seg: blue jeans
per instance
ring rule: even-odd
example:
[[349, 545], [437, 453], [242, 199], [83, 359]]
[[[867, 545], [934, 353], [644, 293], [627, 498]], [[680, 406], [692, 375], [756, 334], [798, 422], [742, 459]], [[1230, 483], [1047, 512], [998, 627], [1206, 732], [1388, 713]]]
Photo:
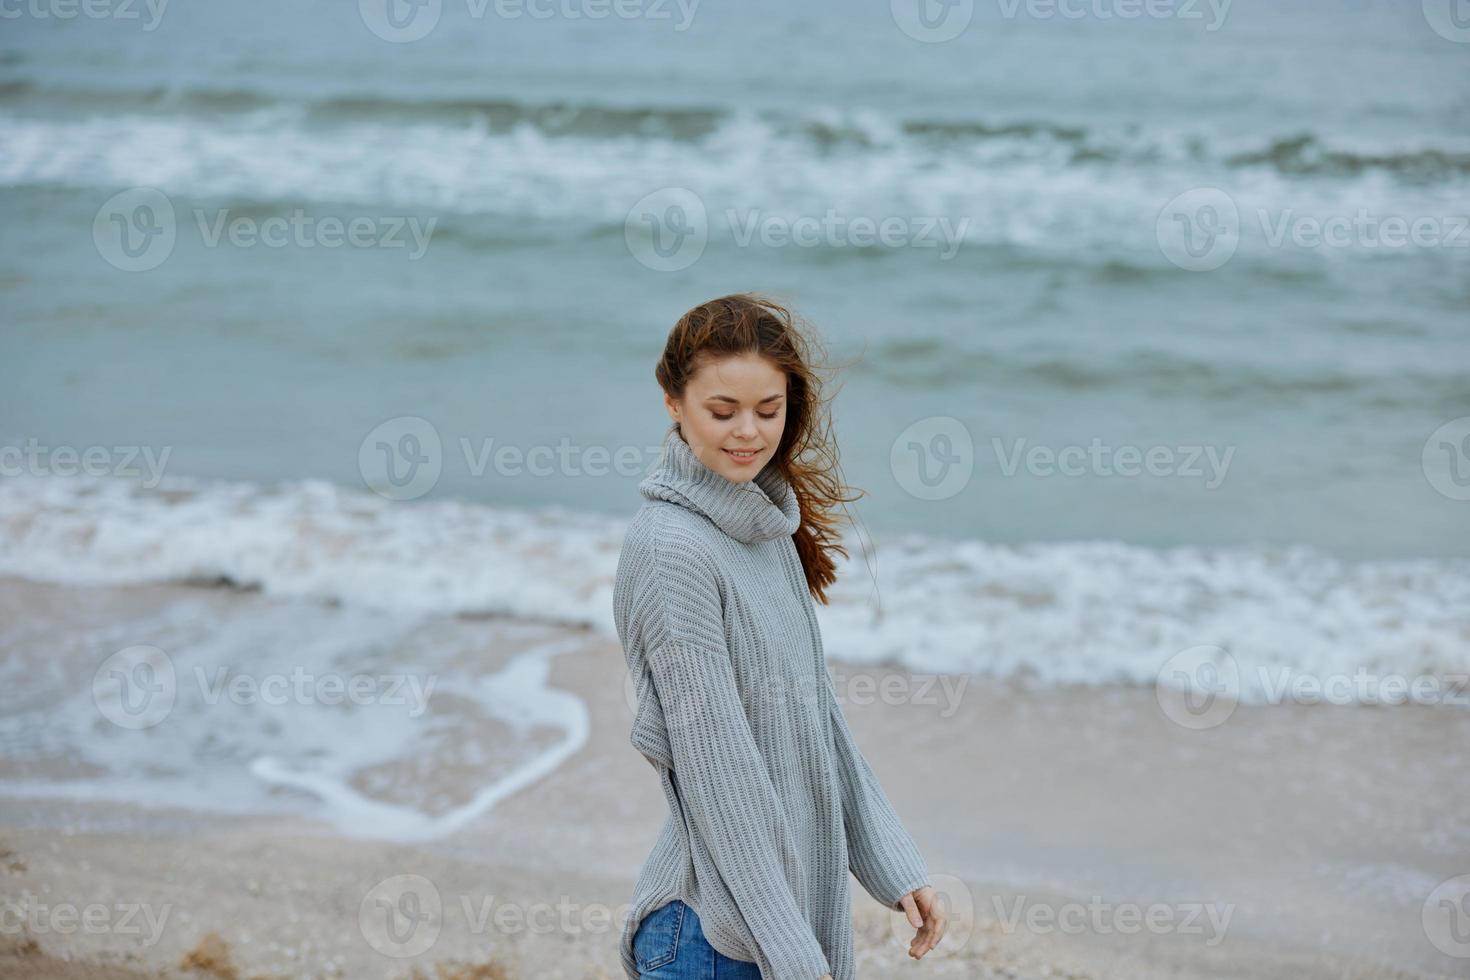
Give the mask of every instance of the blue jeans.
[[646, 914], [635, 932], [632, 943], [639, 975], [642, 980], [760, 980], [759, 968], [755, 963], [727, 957], [715, 950], [706, 940], [696, 912], [682, 900], [675, 899]]

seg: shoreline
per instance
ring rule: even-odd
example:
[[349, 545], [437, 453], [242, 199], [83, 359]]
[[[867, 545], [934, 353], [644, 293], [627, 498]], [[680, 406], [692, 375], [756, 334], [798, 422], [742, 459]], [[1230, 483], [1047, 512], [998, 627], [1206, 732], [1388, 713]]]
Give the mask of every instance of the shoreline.
[[[1450, 707], [1244, 706], [1221, 727], [1192, 732], [1164, 718], [1151, 689], [1066, 687], [1034, 692], [959, 674], [931, 678], [929, 703], [910, 672], [829, 661], [855, 735], [950, 902], [951, 925], [943, 943], [915, 966], [889, 928], [899, 922], [850, 881], [862, 977], [920, 968], [933, 977], [1220, 978], [1443, 977], [1463, 964], [1437, 952], [1425, 935], [1419, 913], [1435, 884], [1470, 869], [1454, 867], [1470, 850], [1470, 788], [1443, 777], [1445, 753], [1470, 742], [1470, 714]], [[470, 688], [443, 683], [433, 703], [454, 747], [480, 740], [517, 747], [472, 764], [435, 742], [404, 741], [407, 758], [361, 771], [351, 784], [375, 800], [449, 809], [555, 751], [560, 760], [444, 835], [413, 843], [343, 832], [375, 810], [334, 810], [300, 788], [279, 785], [263, 790], [280, 812], [235, 814], [113, 801], [24, 797], [12, 777], [78, 780], [77, 760], [8, 757], [0, 801], [0, 895], [48, 905], [124, 904], [172, 910], [155, 942], [119, 932], [37, 933], [37, 975], [79, 980], [92, 963], [178, 979], [200, 975], [178, 965], [211, 931], [219, 934], [238, 966], [238, 978], [410, 977], [414, 967], [499, 961], [507, 978], [620, 977], [615, 941], [635, 876], [666, 812], [655, 777], [627, 741], [629, 715], [621, 650], [591, 632], [517, 621], [454, 618], [416, 622], [409, 633], [436, 656], [434, 671], [498, 680], [513, 700], [560, 705], [520, 742], [499, 718], [468, 710]], [[102, 634], [193, 651], [179, 624], [206, 623], [208, 637], [281, 622], [297, 652], [357, 624], [350, 608], [194, 585], [83, 589], [8, 582], [15, 628], [8, 634], [7, 659], [61, 675], [54, 697], [88, 688]], [[368, 894], [405, 874], [428, 881], [441, 898], [440, 932], [427, 950], [400, 958], [375, 950], [360, 913], [370, 897], [396, 909], [404, 894]], [[531, 911], [554, 926], [538, 934], [487, 921], [501, 907], [511, 922]], [[202, 729], [177, 728], [175, 737], [241, 728], [251, 715], [215, 714]], [[891, 680], [910, 693], [897, 704], [863, 696]], [[1153, 907], [1165, 928], [1128, 932], [1130, 918]], [[245, 649], [265, 661], [274, 634], [262, 632]], [[211, 758], [204, 744], [156, 760]], [[193, 772], [236, 766], [249, 786], [244, 761], [214, 761]], [[575, 927], [560, 919], [559, 903], [575, 913]]]

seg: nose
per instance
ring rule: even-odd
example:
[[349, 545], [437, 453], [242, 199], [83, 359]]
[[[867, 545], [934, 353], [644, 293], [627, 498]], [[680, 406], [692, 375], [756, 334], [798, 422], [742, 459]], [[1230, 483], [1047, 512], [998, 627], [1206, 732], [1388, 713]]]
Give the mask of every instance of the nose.
[[753, 416], [747, 414], [741, 416], [736, 429], [736, 436], [743, 439], [752, 439], [757, 435], [758, 431], [755, 426]]

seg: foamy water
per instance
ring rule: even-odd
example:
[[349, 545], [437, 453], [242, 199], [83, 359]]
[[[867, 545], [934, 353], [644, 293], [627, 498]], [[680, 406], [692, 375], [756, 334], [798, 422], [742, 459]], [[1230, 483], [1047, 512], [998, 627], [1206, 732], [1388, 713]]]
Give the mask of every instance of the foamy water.
[[[912, 670], [970, 674], [1037, 685], [1154, 685], [1172, 657], [1198, 647], [1218, 647], [1239, 667], [1241, 700], [1259, 703], [1280, 700], [1280, 683], [1304, 678], [1326, 684], [1364, 672], [1452, 683], [1470, 671], [1470, 562], [1455, 559], [1345, 562], [1307, 549], [1148, 549], [1107, 541], [1011, 546], [910, 535], [865, 542], [853, 536], [830, 606], [817, 606], [827, 656], [850, 662], [899, 664]], [[623, 522], [561, 510], [515, 511], [453, 501], [404, 504], [316, 480], [267, 486], [170, 478], [151, 491], [133, 480], [25, 477], [0, 481], [0, 573], [55, 583], [87, 585], [225, 581], [275, 596], [324, 600], [411, 615], [489, 614], [591, 628], [614, 640], [610, 601]]]
[[[547, 684], [551, 663], [578, 643], [525, 624], [456, 624], [400, 610], [330, 606], [303, 600], [219, 604], [207, 595], [177, 598], [143, 615], [119, 615], [106, 625], [68, 628], [55, 623], [40, 636], [0, 632], [7, 655], [0, 673], [5, 690], [0, 735], [5, 764], [0, 796], [122, 802], [151, 808], [178, 807], [201, 812], [295, 814], [322, 821], [346, 836], [414, 842], [446, 836], [483, 816], [501, 800], [547, 775], [585, 744], [590, 725], [582, 699]], [[504, 663], [486, 664], [487, 646], [514, 645]]]
[[[542, 624], [590, 627], [611, 642], [610, 590], [623, 527], [638, 500], [628, 480], [474, 472], [449, 452], [435, 498], [402, 505], [353, 488], [362, 434], [400, 415], [431, 419], [447, 445], [616, 447], [663, 427], [649, 369], [676, 314], [736, 283], [787, 297], [857, 366], [836, 419], [877, 540], [859, 540], [819, 616], [828, 657], [1036, 686], [1154, 686], [1181, 663], [1231, 668], [1243, 700], [1271, 704], [1298, 683], [1347, 681], [1337, 700], [1381, 703], [1356, 676], [1422, 681], [1442, 695], [1470, 670], [1470, 581], [1463, 506], [1421, 465], [1430, 434], [1470, 412], [1463, 378], [1468, 132], [1462, 49], [1432, 31], [1418, 5], [1256, 5], [1209, 33], [1190, 23], [1008, 19], [983, 4], [963, 37], [927, 46], [902, 33], [886, 6], [704, 5], [686, 32], [655, 22], [466, 18], [453, 3], [430, 38], [399, 46], [374, 38], [352, 5], [258, 2], [248, 18], [221, 5], [172, 5], [155, 32], [93, 19], [12, 18], [0, 38], [0, 198], [8, 321], [0, 339], [0, 447], [169, 449], [179, 474], [153, 490], [122, 482], [23, 477], [0, 480], [0, 574], [81, 587], [190, 582], [260, 589], [248, 616], [230, 615], [226, 591], [195, 591], [155, 613], [34, 631], [0, 622], [4, 793], [317, 815], [345, 833], [420, 840], [452, 832], [557, 765], [586, 738], [586, 706], [546, 681], [557, 655]], [[1236, 460], [1218, 486], [1188, 477], [1005, 473], [990, 444], [1063, 451], [1100, 441], [1122, 447], [1205, 448]], [[958, 417], [981, 448], [966, 496], [920, 503], [893, 482], [890, 451], [907, 424]], [[216, 219], [259, 223], [295, 215], [436, 221], [425, 251], [213, 240]], [[709, 244], [699, 262], [674, 274], [642, 265], [624, 231], [641, 197], [665, 187], [689, 188], [707, 211]], [[237, 675], [288, 678], [295, 669], [422, 681], [395, 704], [237, 704], [218, 685]], [[127, 273], [97, 231], [112, 198], [139, 185], [158, 189], [175, 209], [177, 241], [157, 269]], [[50, 653], [89, 665], [146, 640], [169, 658], [112, 663], [103, 680], [151, 691], [165, 667], [176, 697], [166, 727], [97, 731], [99, 703], [130, 717], [123, 695], [83, 691]], [[855, 246], [842, 232], [807, 246], [744, 238], [744, 222], [820, 221], [912, 220], [897, 247]], [[1236, 213], [1240, 243], [1203, 271], [1167, 244], [1171, 200], [1194, 191], [1181, 216]], [[1375, 223], [1429, 221], [1429, 241], [1397, 248], [1374, 244]], [[1339, 243], [1299, 242], [1294, 234], [1366, 214], [1369, 225]], [[510, 660], [482, 661], [510, 640]]]
[[[618, 230], [640, 199], [666, 188], [688, 188], [697, 196], [714, 245], [740, 245], [772, 222], [828, 221], [827, 244], [841, 248], [844, 221], [890, 217], [912, 219], [911, 235], [949, 257], [960, 245], [1011, 246], [1072, 255], [1083, 249], [1125, 250], [1137, 262], [1171, 269], [1159, 249], [1159, 214], [1174, 196], [1219, 190], [1224, 207], [1234, 207], [1242, 259], [1322, 263], [1410, 254], [1463, 262], [1470, 253], [1465, 201], [1470, 184], [1470, 145], [1336, 147], [1307, 134], [1294, 139], [1203, 148], [1204, 135], [1171, 129], [1085, 133], [1048, 125], [994, 128], [883, 118], [766, 117], [747, 112], [717, 113], [699, 138], [676, 138], [656, 121], [675, 112], [648, 110], [655, 123], [648, 132], [556, 131], [526, 106], [506, 125], [492, 126], [490, 110], [461, 109], [452, 119], [417, 121], [409, 106], [394, 120], [324, 121], [290, 105], [227, 115], [114, 114], [64, 119], [0, 112], [0, 187], [158, 187], [179, 198], [181, 233], [208, 241], [211, 220], [283, 201], [328, 201], [337, 206], [436, 213], [441, 223], [457, 215], [560, 222]], [[1437, 217], [1432, 236], [1387, 243], [1344, 226], [1342, 245], [1326, 248], [1300, 230], [1355, 219], [1372, 229], [1385, 221]], [[573, 117], [612, 113], [591, 103], [568, 111]], [[194, 201], [220, 201], [220, 207], [184, 208]]]
[[[12, 18], [0, 45], [0, 230], [9, 261], [0, 446], [170, 446], [181, 473], [261, 482], [312, 476], [356, 486], [351, 461], [364, 432], [397, 415], [430, 418], [448, 442], [611, 445], [657, 427], [659, 395], [648, 373], [670, 324], [695, 302], [742, 287], [774, 292], [809, 317], [849, 373], [839, 418], [852, 483], [869, 488], [873, 525], [1017, 545], [1111, 537], [1142, 546], [1308, 545], [1347, 558], [1464, 557], [1459, 502], [1434, 491], [1419, 463], [1430, 434], [1470, 412], [1463, 379], [1470, 158], [1462, 54], [1413, 5], [1239, 4], [1216, 32], [1182, 20], [1031, 17], [977, 4], [971, 29], [946, 44], [920, 44], [884, 5], [702, 5], [692, 23], [482, 16], [448, 3], [430, 36], [401, 46], [374, 36], [356, 6], [257, 0], [248, 19], [225, 7], [172, 5], [154, 32], [91, 19]], [[907, 424], [937, 416], [960, 419], [982, 447], [993, 437], [1057, 453], [1088, 444], [1234, 452], [1235, 466], [1218, 486], [1180, 476], [1002, 475], [982, 451], [966, 501], [920, 508], [889, 479], [890, 448]], [[492, 506], [561, 506], [616, 516], [609, 480], [492, 478], [447, 466], [439, 491]], [[649, 259], [653, 237], [680, 245], [680, 270]], [[348, 245], [329, 228], [365, 221], [371, 232]], [[131, 271], [136, 247], [157, 267]]]

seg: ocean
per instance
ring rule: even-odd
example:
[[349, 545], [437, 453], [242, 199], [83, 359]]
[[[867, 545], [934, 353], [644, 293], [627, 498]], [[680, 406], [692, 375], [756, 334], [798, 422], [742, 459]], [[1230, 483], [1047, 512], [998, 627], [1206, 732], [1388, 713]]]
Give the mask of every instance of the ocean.
[[[1155, 686], [1176, 658], [1229, 664], [1240, 700], [1269, 704], [1300, 679], [1341, 691], [1340, 704], [1466, 703], [1470, 630], [1470, 45], [1432, 3], [1132, 3], [778, 4], [537, 2], [95, 4], [85, 14], [36, 0], [0, 30], [0, 463], [0, 575], [85, 589], [184, 582], [342, 606], [362, 617], [284, 655], [344, 670], [387, 617], [504, 617], [612, 632], [609, 595], [621, 532], [667, 423], [652, 371], [669, 327], [692, 304], [740, 289], [776, 294], [814, 324], [832, 358], [835, 426], [847, 481], [864, 490], [841, 579], [819, 616], [830, 657], [1053, 687]], [[122, 763], [84, 740], [91, 694], [48, 720], [8, 711], [10, 747], [39, 724], [105, 771]], [[240, 664], [263, 634], [202, 630], [201, 619], [166, 646], [184, 664]], [[353, 772], [355, 719], [307, 713], [238, 751], [302, 734]], [[70, 638], [100, 659], [124, 641], [163, 643], [155, 621]], [[72, 697], [8, 656], [7, 698]], [[547, 717], [575, 727], [576, 712], [535, 684]], [[200, 747], [219, 734], [203, 720], [184, 737]], [[1421, 684], [1418, 694], [1383, 695], [1385, 679]], [[40, 641], [12, 630], [12, 650]]]

